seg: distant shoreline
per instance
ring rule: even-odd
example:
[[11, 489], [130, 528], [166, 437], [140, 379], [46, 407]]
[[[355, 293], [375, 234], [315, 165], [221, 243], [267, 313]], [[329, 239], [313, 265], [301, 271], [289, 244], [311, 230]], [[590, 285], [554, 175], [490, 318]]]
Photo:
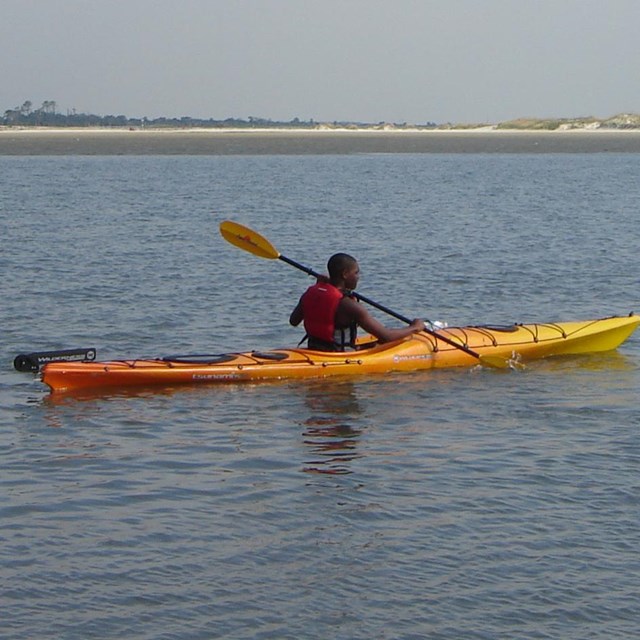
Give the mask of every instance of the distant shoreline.
[[423, 128], [419, 127], [389, 128], [363, 127], [321, 127], [309, 128], [267, 127], [263, 128], [203, 127], [34, 127], [0, 125], [0, 135], [15, 134], [21, 135], [76, 134], [93, 134], [97, 135], [120, 134], [152, 134], [156, 135], [169, 134], [207, 134], [212, 135], [235, 134], [248, 134], [327, 135], [332, 134], [411, 135], [454, 134], [533, 134], [537, 135], [610, 134], [640, 134], [640, 128], [573, 127], [564, 129], [504, 128], [496, 125], [473, 127], [445, 127]]
[[561, 130], [498, 129], [494, 127], [447, 129], [289, 128], [240, 129], [178, 128], [60, 128], [0, 127], [0, 155], [279, 155], [381, 153], [582, 153], [601, 152], [640, 153], [640, 129], [610, 129], [574, 128]]

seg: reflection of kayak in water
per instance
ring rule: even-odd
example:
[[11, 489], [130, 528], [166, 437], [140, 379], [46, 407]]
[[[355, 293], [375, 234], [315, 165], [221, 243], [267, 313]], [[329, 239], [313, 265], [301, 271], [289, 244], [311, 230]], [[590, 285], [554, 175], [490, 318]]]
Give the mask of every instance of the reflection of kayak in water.
[[630, 336], [640, 323], [640, 316], [631, 315], [576, 322], [521, 324], [495, 327], [487, 326], [452, 327], [415, 335], [405, 339], [350, 352], [323, 352], [297, 348], [197, 356], [179, 356], [155, 359], [71, 362], [50, 362], [43, 367], [42, 380], [54, 391], [69, 391], [85, 389], [120, 388], [139, 386], [169, 386], [187, 384], [220, 384], [335, 376], [349, 376], [455, 367], [468, 367], [498, 360], [520, 362], [553, 356], [599, 352], [615, 349]]

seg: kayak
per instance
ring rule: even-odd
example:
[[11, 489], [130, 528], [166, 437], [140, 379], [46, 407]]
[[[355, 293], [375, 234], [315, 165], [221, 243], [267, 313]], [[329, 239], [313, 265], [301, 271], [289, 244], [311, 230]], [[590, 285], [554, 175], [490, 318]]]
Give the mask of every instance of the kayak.
[[504, 325], [494, 326], [489, 325], [440, 328], [416, 334], [404, 339], [348, 352], [323, 352], [300, 348], [279, 348], [271, 350], [209, 355], [175, 356], [151, 359], [69, 362], [48, 362], [42, 367], [41, 379], [54, 393], [105, 388], [258, 382], [262, 381], [403, 372], [454, 367], [472, 367], [500, 357], [514, 367], [526, 361], [553, 356], [591, 353], [615, 349], [629, 337], [640, 323], [640, 317], [631, 314], [584, 321]]

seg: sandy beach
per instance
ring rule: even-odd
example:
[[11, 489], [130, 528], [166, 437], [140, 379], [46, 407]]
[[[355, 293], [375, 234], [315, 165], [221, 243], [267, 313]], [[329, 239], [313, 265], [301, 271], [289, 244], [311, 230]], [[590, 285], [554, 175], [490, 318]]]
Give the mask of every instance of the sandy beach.
[[510, 130], [485, 127], [474, 129], [442, 129], [430, 130], [408, 129], [135, 129], [110, 129], [14, 128], [0, 128], [0, 155], [233, 155], [391, 153], [584, 153], [597, 152], [640, 153], [640, 130], [575, 129], [556, 131]]

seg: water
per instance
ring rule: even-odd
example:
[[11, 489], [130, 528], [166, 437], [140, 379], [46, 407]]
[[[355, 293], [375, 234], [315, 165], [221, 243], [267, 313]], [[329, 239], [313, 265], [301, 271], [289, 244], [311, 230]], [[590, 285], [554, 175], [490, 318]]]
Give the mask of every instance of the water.
[[262, 232], [285, 255], [320, 270], [330, 253], [346, 249], [362, 262], [361, 292], [405, 315], [462, 323], [567, 320], [638, 311], [638, 155], [606, 154], [411, 154], [212, 156], [0, 156], [2, 348], [0, 435], [2, 502], [0, 508], [0, 595], [3, 638], [233, 638], [394, 639], [629, 638], [637, 635], [640, 620], [639, 389], [640, 339], [633, 336], [618, 352], [534, 363], [521, 373], [490, 370], [444, 371], [354, 379], [147, 391], [81, 399], [51, 397], [33, 376], [12, 371], [12, 358], [22, 351], [96, 346], [100, 358], [226, 351], [294, 344], [301, 335], [285, 322], [308, 278], [279, 261], [261, 260], [226, 244], [216, 232], [221, 219], [231, 218]]

